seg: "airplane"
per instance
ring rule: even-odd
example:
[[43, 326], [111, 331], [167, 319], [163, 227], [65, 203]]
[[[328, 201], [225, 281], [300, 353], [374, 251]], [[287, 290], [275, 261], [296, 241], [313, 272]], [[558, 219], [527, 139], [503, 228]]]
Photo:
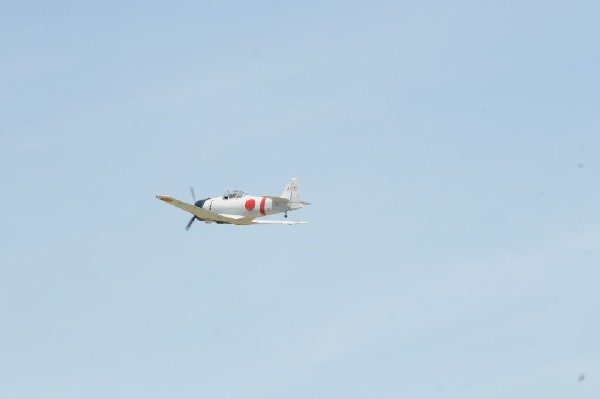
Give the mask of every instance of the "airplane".
[[189, 187], [195, 204], [189, 204], [171, 197], [157, 194], [156, 198], [176, 207], [193, 214], [186, 227], [188, 231], [195, 220], [203, 221], [207, 224], [211, 223], [241, 225], [264, 224], [283, 224], [287, 225], [304, 224], [308, 222], [269, 220], [258, 220], [263, 216], [283, 213], [287, 220], [287, 212], [303, 208], [311, 203], [302, 201], [296, 178], [292, 178], [290, 183], [286, 187], [281, 196], [252, 196], [238, 190], [227, 191], [223, 196], [196, 200], [194, 189]]

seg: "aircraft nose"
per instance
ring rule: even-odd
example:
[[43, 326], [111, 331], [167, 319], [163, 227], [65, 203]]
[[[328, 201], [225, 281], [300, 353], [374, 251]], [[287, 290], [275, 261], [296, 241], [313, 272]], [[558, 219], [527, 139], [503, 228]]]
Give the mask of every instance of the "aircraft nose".
[[204, 203], [209, 199], [202, 199], [204, 200], [200, 200], [196, 201], [194, 205], [200, 208], [203, 208]]

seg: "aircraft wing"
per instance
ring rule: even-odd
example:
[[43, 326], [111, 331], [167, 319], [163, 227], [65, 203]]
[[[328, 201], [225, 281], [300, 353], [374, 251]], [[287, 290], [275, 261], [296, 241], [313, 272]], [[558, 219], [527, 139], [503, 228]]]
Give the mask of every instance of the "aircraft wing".
[[255, 224], [280, 224], [289, 225], [302, 224], [306, 224], [309, 222], [299, 221], [292, 221], [282, 220], [284, 221], [276, 220], [255, 219], [250, 223]]
[[171, 197], [161, 195], [157, 195], [156, 198], [176, 207], [192, 214], [203, 220], [234, 224], [250, 224], [249, 220], [241, 216], [223, 215], [200, 208], [194, 205], [183, 202]]

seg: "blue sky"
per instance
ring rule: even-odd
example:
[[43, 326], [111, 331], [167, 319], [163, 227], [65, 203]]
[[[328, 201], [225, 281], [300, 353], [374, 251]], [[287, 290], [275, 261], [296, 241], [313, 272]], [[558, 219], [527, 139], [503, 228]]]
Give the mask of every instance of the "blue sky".
[[[418, 2], [149, 2], [88, 4], [32, 2], [6, 3], [0, 16], [0, 182], [0, 397], [15, 398], [283, 398], [416, 398], [597, 397], [600, 392], [600, 292], [600, 208], [600, 101], [598, 4], [592, 1]], [[239, 227], [196, 224], [186, 233], [188, 215], [153, 198], [161, 192], [187, 201], [191, 184], [199, 197], [215, 196], [235, 187], [255, 194], [279, 195], [291, 177], [299, 177], [303, 197], [314, 205], [290, 214], [290, 219], [310, 221], [309, 225]]]

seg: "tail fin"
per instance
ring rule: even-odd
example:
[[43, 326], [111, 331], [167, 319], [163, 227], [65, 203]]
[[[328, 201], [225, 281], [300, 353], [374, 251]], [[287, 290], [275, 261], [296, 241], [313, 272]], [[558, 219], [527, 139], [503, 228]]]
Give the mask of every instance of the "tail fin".
[[301, 201], [300, 192], [297, 182], [298, 182], [298, 178], [292, 178], [290, 183], [286, 187], [284, 191], [280, 196], [289, 200], [289, 206], [290, 210], [293, 210], [301, 208], [305, 205], [310, 205], [309, 203]]

